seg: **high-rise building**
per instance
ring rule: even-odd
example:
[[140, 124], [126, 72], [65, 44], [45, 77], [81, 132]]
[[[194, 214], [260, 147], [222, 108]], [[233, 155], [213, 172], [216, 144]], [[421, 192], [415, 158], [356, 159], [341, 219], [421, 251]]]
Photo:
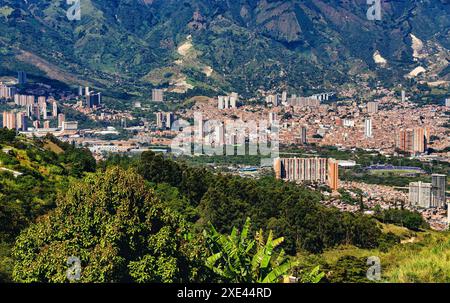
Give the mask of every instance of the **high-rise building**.
[[233, 91], [230, 95], [230, 107], [233, 108], [237, 108], [238, 103], [239, 99], [239, 97], [238, 93], [234, 92]]
[[450, 107], [450, 98], [447, 98], [445, 101], [445, 105], [446, 107]]
[[339, 186], [339, 162], [333, 159], [329, 159], [328, 162], [328, 175], [327, 180], [328, 178], [328, 184], [331, 189], [335, 191], [338, 190]]
[[52, 106], [52, 115], [55, 119], [58, 115], [58, 106], [56, 101], [54, 100], [53, 99]]
[[40, 113], [41, 111], [44, 120], [47, 120], [48, 116], [47, 118], [48, 113], [47, 110], [47, 105], [46, 98], [45, 96], [41, 96], [39, 97], [38, 98], [38, 106], [40, 109]]
[[230, 96], [230, 108], [236, 108], [237, 106], [237, 98], [234, 96]]
[[270, 95], [266, 96], [266, 104], [271, 104], [276, 107], [279, 106], [279, 99], [278, 95]]
[[226, 109], [230, 108], [230, 98], [229, 96], [225, 96], [224, 99], [224, 108]]
[[35, 120], [34, 122], [33, 120], [33, 126], [35, 129], [39, 129], [41, 126], [41, 124], [39, 120]]
[[303, 145], [307, 144], [307, 127], [305, 126], [304, 125], [301, 129], [301, 142]]
[[218, 96], [218, 109], [221, 109], [237, 108], [238, 96], [238, 94], [236, 93], [232, 93], [231, 95], [227, 96]]
[[49, 129], [50, 127], [50, 121], [46, 120], [45, 122], [44, 120], [43, 128], [45, 129]]
[[224, 124], [225, 123], [221, 122], [220, 123], [215, 129], [215, 137], [216, 135], [215, 142], [216, 146], [223, 146], [225, 143], [225, 129]]
[[378, 106], [378, 102], [368, 102], [367, 105], [367, 112], [370, 113], [377, 113], [379, 109]]
[[62, 129], [63, 128], [63, 124], [65, 121], [65, 115], [61, 113], [59, 114], [58, 115], [58, 128]]
[[202, 146], [205, 136], [204, 122], [203, 117], [201, 113], [194, 113], [194, 153], [197, 154], [201, 154], [203, 153]]
[[402, 90], [401, 92], [401, 96], [402, 102], [405, 102], [406, 100], [406, 94], [405, 90]]
[[277, 114], [273, 112], [269, 112], [269, 124], [272, 125], [273, 125], [276, 120], [277, 122]]
[[17, 130], [22, 131], [26, 131], [27, 129], [27, 120], [26, 113], [24, 112], [18, 112], [16, 115], [16, 126]]
[[446, 201], [446, 190], [447, 184], [446, 175], [442, 175], [434, 174], [432, 177], [432, 183], [416, 182], [410, 183], [409, 188], [409, 200], [412, 205], [417, 207], [426, 208], [441, 208], [445, 207]]
[[315, 182], [329, 185], [334, 190], [338, 190], [338, 163], [334, 159], [318, 158], [276, 158], [274, 161], [274, 169], [276, 178], [290, 181], [309, 182]]
[[101, 104], [101, 93], [95, 93], [97, 94], [91, 93], [90, 94], [86, 96], [86, 104], [88, 108], [96, 108], [100, 106]]
[[161, 89], [153, 89], [152, 92], [152, 101], [155, 102], [163, 102], [164, 100], [164, 91]]
[[427, 148], [427, 143], [429, 139], [429, 133], [428, 129], [419, 127], [418, 128], [412, 129], [400, 130], [397, 136], [396, 141], [396, 146], [399, 150], [412, 153], [423, 153]]
[[33, 114], [33, 105], [26, 105], [26, 113], [27, 117], [31, 119]]
[[157, 112], [156, 115], [156, 124], [157, 128], [161, 129], [165, 128], [165, 120], [164, 113], [162, 112]]
[[284, 105], [285, 104], [287, 103], [288, 95], [286, 91], [284, 91], [282, 92], [281, 101]]
[[33, 105], [33, 115], [35, 120], [40, 120], [40, 111], [41, 113], [39, 105]]
[[218, 96], [218, 109], [223, 110], [221, 109], [225, 109], [225, 105], [224, 96]]
[[21, 95], [18, 94], [14, 95], [14, 100], [15, 104], [21, 106], [34, 105], [35, 103], [35, 96], [31, 95]]
[[410, 204], [417, 207], [426, 208], [431, 208], [433, 204], [432, 202], [433, 200], [432, 190], [433, 188], [431, 183], [424, 183], [420, 181], [418, 182], [413, 182], [409, 184], [409, 200]]
[[426, 132], [424, 128], [416, 128], [415, 130], [414, 128], [413, 143], [413, 151], [416, 152], [422, 153], [425, 152], [426, 148]]
[[46, 103], [47, 98], [44, 96], [39, 96], [38, 99], [38, 105], [42, 106], [45, 102]]
[[372, 124], [372, 119], [368, 118], [366, 118], [365, 121], [365, 137], [367, 138], [371, 138], [373, 137]]
[[17, 81], [18, 79], [18, 84], [21, 85], [26, 84], [27, 80], [27, 76], [26, 72], [20, 71], [18, 73]]
[[413, 133], [409, 130], [402, 130], [404, 129], [400, 130], [397, 136], [396, 145], [399, 150], [404, 151], [411, 151], [413, 146]]
[[174, 121], [174, 114], [170, 112], [168, 112], [167, 114], [166, 112], [165, 126], [167, 129], [171, 129], [172, 125]]
[[9, 87], [5, 85], [0, 85], [0, 99], [4, 99], [9, 100], [13, 99], [15, 94], [16, 94], [16, 88], [14, 87]]
[[435, 192], [435, 199], [434, 203], [436, 207], [444, 207], [446, 203], [446, 198], [447, 180], [447, 176], [442, 174], [433, 174], [432, 177], [432, 185]]
[[14, 112], [8, 112], [4, 111], [3, 114], [3, 128], [6, 128], [11, 130], [15, 130], [16, 128], [16, 116]]

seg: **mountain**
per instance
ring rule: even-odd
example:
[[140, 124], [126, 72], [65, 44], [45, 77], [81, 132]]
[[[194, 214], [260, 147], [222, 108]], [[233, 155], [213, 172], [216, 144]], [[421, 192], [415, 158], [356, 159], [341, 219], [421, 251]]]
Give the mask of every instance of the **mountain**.
[[148, 89], [153, 86], [169, 87], [173, 92], [183, 92], [192, 87], [206, 91], [237, 91], [244, 95], [253, 95], [258, 89], [289, 88], [301, 93], [314, 88], [331, 89], [348, 81], [377, 80], [394, 83], [404, 80], [406, 75], [419, 80], [436, 81], [450, 80], [450, 0], [382, 1], [382, 17], [380, 21], [369, 21], [366, 14], [369, 7], [364, 0], [176, 0], [81, 0], [81, 21], [71, 21], [65, 16], [70, 6], [62, 0], [3, 0], [0, 6], [0, 73], [12, 74], [19, 68], [37, 76], [44, 76], [71, 84], [89, 84], [96, 87], [138, 96], [148, 93]]

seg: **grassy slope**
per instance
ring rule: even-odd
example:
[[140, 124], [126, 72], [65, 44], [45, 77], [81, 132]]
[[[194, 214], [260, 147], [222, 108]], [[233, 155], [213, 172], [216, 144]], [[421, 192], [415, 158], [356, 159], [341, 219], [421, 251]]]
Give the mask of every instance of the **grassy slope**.
[[[16, 171], [27, 171], [20, 179], [12, 178], [7, 174], [0, 172], [0, 189], [4, 189], [0, 193], [0, 202], [4, 202], [2, 192], [16, 194], [23, 190], [24, 186], [24, 179], [28, 179], [30, 174], [37, 174], [42, 177], [28, 182], [36, 182], [31, 188], [27, 187], [31, 193], [30, 197], [21, 196], [17, 202], [19, 206], [27, 203], [36, 211], [40, 213], [39, 209], [45, 210], [49, 208], [53, 202], [53, 196], [57, 190], [64, 188], [72, 177], [67, 176], [62, 167], [48, 162], [41, 155], [38, 151], [52, 151], [58, 154], [64, 152], [60, 147], [50, 141], [46, 141], [43, 148], [38, 147], [33, 140], [22, 137], [19, 139], [23, 146], [19, 148], [3, 143], [0, 150], [0, 167], [4, 167]], [[0, 238], [0, 283], [3, 281], [9, 281], [9, 277], [12, 267], [13, 262], [10, 253], [13, 244], [8, 242], [3, 242]], [[6, 160], [11, 154], [7, 157], [2, 149], [10, 150], [14, 154], [13, 158], [18, 162], [14, 164], [3, 163], [2, 159]], [[35, 158], [31, 159], [26, 151], [30, 151], [35, 154]]]
[[381, 261], [382, 271], [382, 282], [403, 283], [446, 283], [450, 282], [450, 232], [444, 232], [424, 231], [416, 233], [410, 231], [405, 228], [399, 227], [392, 225], [383, 225], [383, 232], [391, 232], [401, 237], [402, 243], [395, 246], [387, 252], [383, 252], [379, 250], [371, 250], [361, 249], [351, 246], [345, 246], [324, 252], [322, 256], [327, 262], [332, 263], [336, 262], [341, 256], [354, 256], [360, 258], [367, 258], [373, 256], [379, 257]]

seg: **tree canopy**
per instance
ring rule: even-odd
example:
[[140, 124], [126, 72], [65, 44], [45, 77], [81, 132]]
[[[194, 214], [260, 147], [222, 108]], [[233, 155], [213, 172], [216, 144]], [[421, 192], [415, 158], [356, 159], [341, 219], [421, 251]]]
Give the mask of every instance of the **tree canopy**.
[[196, 279], [190, 275], [196, 271], [189, 267], [196, 262], [190, 259], [192, 255], [187, 249], [189, 245], [185, 239], [187, 227], [183, 219], [162, 204], [140, 176], [133, 171], [115, 167], [107, 170], [103, 173], [90, 174], [82, 180], [71, 185], [66, 194], [59, 197], [56, 208], [27, 229], [18, 237], [13, 253], [16, 260], [13, 273], [14, 280], [21, 282], [66, 282], [67, 260], [72, 256], [79, 258], [82, 270], [80, 282], [181, 282]]

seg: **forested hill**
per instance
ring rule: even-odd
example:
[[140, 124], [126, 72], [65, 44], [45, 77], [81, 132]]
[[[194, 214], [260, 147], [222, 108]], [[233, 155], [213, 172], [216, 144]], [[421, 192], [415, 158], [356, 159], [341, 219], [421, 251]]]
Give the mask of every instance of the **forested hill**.
[[[81, 0], [81, 21], [71, 21], [65, 16], [69, 7], [64, 0], [3, 0], [0, 6], [0, 71], [13, 74], [19, 68], [34, 74], [45, 76], [69, 83], [82, 83], [122, 91], [142, 93], [144, 86], [194, 87], [204, 90], [234, 90], [244, 95], [252, 94], [259, 88], [291, 87], [300, 90], [319, 85], [327, 87], [358, 79], [381, 79], [395, 84], [416, 67], [421, 66], [428, 71], [420, 77], [433, 80], [449, 79], [448, 54], [450, 47], [450, 3], [446, 0], [382, 1], [382, 20], [376, 21], [368, 20], [366, 14], [369, 7], [365, 0], [340, 1], [336, 0], [247, 0], [235, 1], [213, 0]], [[388, 64], [376, 64], [374, 58], [375, 53], [379, 63], [384, 61]]]
[[81, 177], [87, 172], [93, 172], [96, 168], [96, 163], [89, 151], [75, 148], [52, 137], [48, 137], [44, 139], [28, 139], [16, 136], [16, 132], [0, 128], [0, 281], [9, 280], [12, 269], [12, 260], [10, 254], [11, 247], [19, 233], [27, 227], [38, 218], [56, 207], [56, 199], [58, 192], [63, 192], [67, 187], [70, 181]]
[[65, 190], [70, 180], [82, 177], [85, 172], [94, 172], [96, 168], [96, 163], [89, 151], [75, 148], [68, 144], [63, 143], [53, 137], [48, 137], [44, 139], [28, 139], [16, 136], [15, 132], [5, 129], [0, 129], [0, 241], [12, 241], [22, 229], [32, 222], [38, 217], [46, 213], [55, 206], [57, 191]]

